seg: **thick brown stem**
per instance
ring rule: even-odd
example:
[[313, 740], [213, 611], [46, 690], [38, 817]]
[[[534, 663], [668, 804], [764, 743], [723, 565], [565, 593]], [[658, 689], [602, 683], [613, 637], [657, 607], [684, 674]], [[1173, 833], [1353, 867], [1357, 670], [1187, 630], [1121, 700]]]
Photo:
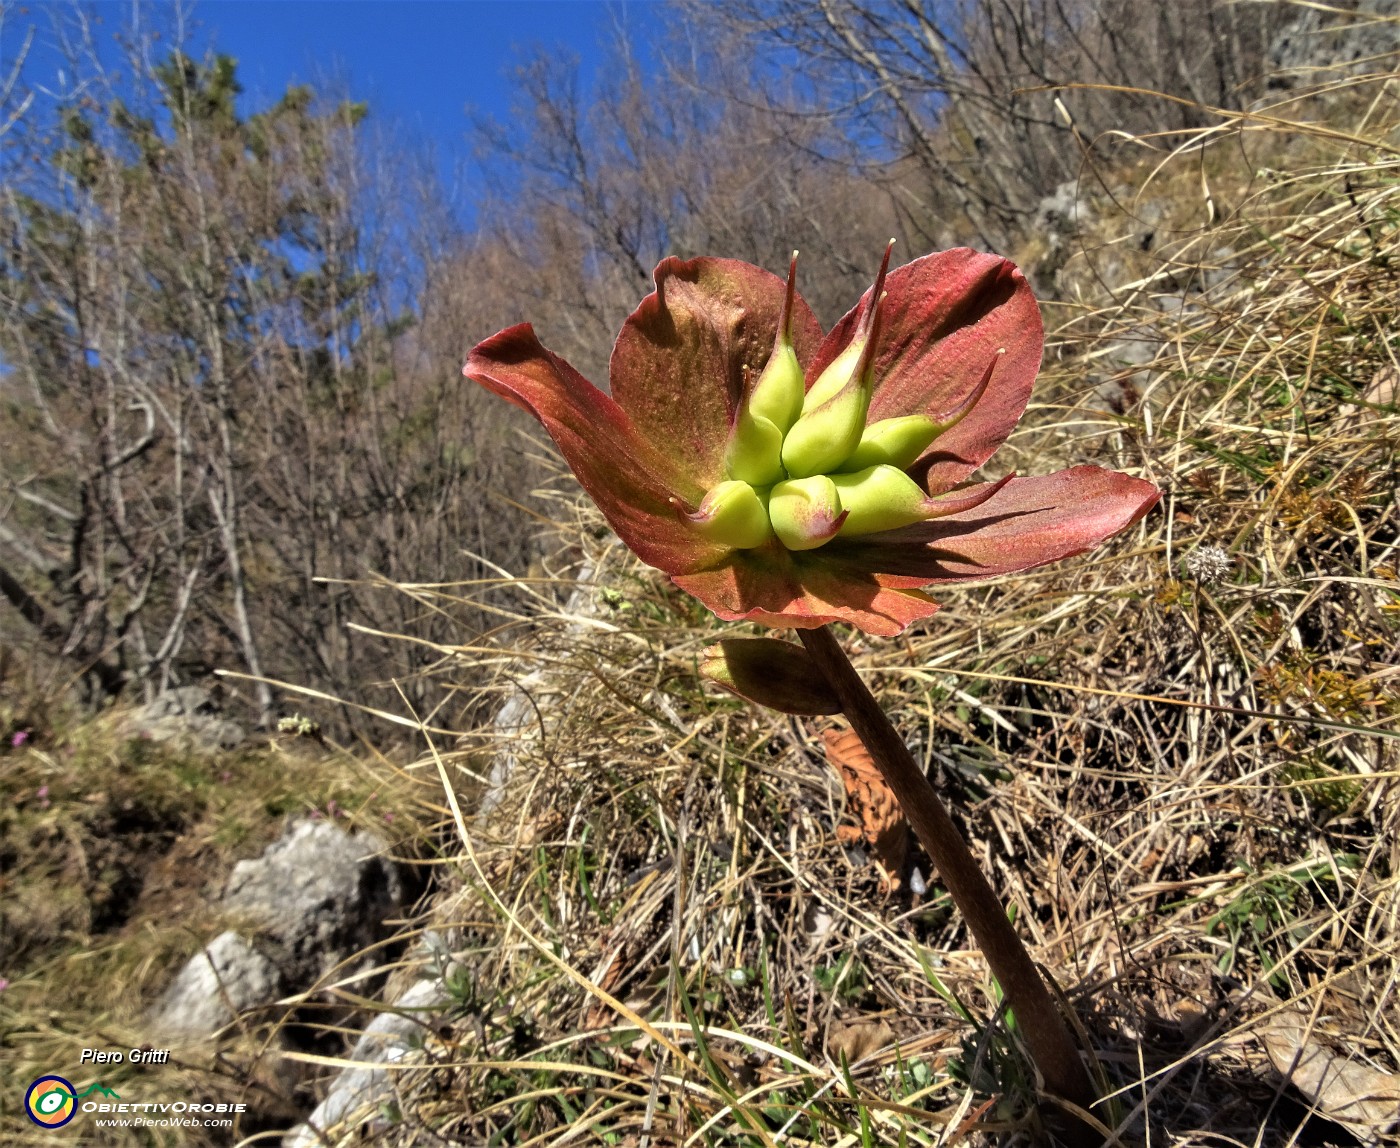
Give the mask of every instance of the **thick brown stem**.
[[[997, 897], [952, 821], [932, 785], [847, 658], [829, 628], [799, 630], [801, 640], [838, 697], [845, 713], [890, 787], [985, 956], [1015, 1017], [1023, 1038], [1049, 1092], [1086, 1110], [1096, 1101], [1095, 1089], [1065, 1022]], [[1102, 1139], [1081, 1122], [1073, 1132], [1076, 1142], [1098, 1144]]]

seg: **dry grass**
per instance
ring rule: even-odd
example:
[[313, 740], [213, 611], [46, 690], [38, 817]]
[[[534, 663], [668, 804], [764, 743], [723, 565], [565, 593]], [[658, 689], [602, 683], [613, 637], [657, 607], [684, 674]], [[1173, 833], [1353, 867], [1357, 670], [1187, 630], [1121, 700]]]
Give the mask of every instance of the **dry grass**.
[[[1400, 1069], [1396, 1000], [1400, 614], [1396, 293], [1400, 248], [1396, 75], [1315, 94], [1189, 140], [1155, 141], [1150, 159], [1104, 180], [1128, 213], [1104, 205], [1061, 277], [1069, 300], [1051, 308], [1051, 353], [1032, 411], [989, 470], [1036, 473], [1088, 461], [1149, 476], [1165, 490], [1161, 509], [1103, 550], [1053, 567], [943, 592], [943, 611], [896, 642], [847, 638], [852, 657], [936, 780], [1035, 953], [1081, 1017], [1124, 1141], [1179, 1145], [1351, 1144], [1383, 1135], [1383, 1120], [1344, 1128], [1283, 1080], [1263, 1037], [1296, 1024], [1312, 1050], [1392, 1075]], [[492, 684], [448, 701], [466, 714], [510, 703], [518, 721], [451, 734], [440, 714], [419, 714], [434, 749], [412, 771], [448, 787], [437, 831], [441, 893], [419, 925], [447, 936], [451, 960], [422, 946], [399, 979], [436, 965], [455, 1004], [393, 1071], [397, 1099], [328, 1138], [337, 1144], [888, 1145], [1038, 1141], [1035, 1082], [981, 960], [933, 878], [887, 893], [863, 851], [836, 843], [845, 798], [819, 739], [831, 722], [770, 715], [700, 685], [699, 651], [727, 629], [615, 544], [565, 472], [541, 502], [558, 552], [535, 576], [453, 587], [403, 587], [426, 608], [511, 591], [497, 628], [438, 651], [437, 676]], [[1156, 204], [1148, 245], [1141, 210]], [[1086, 163], [1086, 189], [1104, 172]]]
[[[281, 833], [288, 818], [333, 815], [396, 843], [422, 836], [416, 788], [384, 762], [281, 737], [224, 753], [194, 752], [122, 734], [120, 712], [88, 722], [0, 694], [0, 766], [6, 798], [0, 809], [0, 974], [8, 983], [0, 993], [0, 1143], [52, 1145], [56, 1134], [30, 1123], [20, 1106], [28, 1084], [43, 1073], [60, 1072], [81, 1088], [98, 1080], [129, 1102], [191, 1100], [249, 1105], [242, 1131], [283, 1129], [302, 1111], [301, 1080], [276, 1053], [308, 1042], [303, 1028], [284, 1041], [286, 1020], [305, 1014], [293, 1000], [244, 1017], [216, 1056], [201, 1048], [178, 1048], [166, 1066], [78, 1065], [81, 1049], [122, 1050], [158, 1045], [145, 1016], [184, 961], [227, 925], [214, 903], [236, 859], [256, 855]], [[115, 1148], [140, 1145], [227, 1145], [227, 1129], [206, 1134], [187, 1128], [99, 1129], [85, 1116], [63, 1131], [64, 1142]], [[9, 744], [16, 728], [31, 736], [21, 747]]]
[[[1286, 1019], [1343, 1061], [1395, 1074], [1400, 1065], [1396, 1002], [1400, 611], [1395, 305], [1400, 246], [1393, 76], [1306, 98], [1202, 136], [1136, 169], [1143, 204], [1161, 205], [1150, 252], [1134, 216], [1103, 213], [1062, 275], [1071, 301], [1053, 309], [1050, 362], [1025, 423], [988, 470], [1038, 473], [1085, 461], [1147, 475], [1165, 489], [1161, 509], [1101, 551], [1054, 567], [943, 592], [941, 613], [896, 642], [849, 640], [856, 663], [934, 776], [1033, 949], [1080, 1015], [1125, 1139], [1159, 1145], [1353, 1143], [1381, 1134], [1384, 1121], [1347, 1131], [1285, 1083], [1267, 1055], [1263, 1033]], [[885, 893], [866, 857], [837, 843], [843, 791], [820, 751], [824, 721], [773, 716], [700, 687], [694, 665], [723, 626], [612, 544], [565, 474], [547, 505], [563, 543], [556, 568], [515, 584], [518, 603], [493, 632], [442, 653], [438, 674], [494, 679], [497, 696], [525, 698], [518, 727], [441, 737], [416, 770], [446, 781], [444, 892], [425, 921], [449, 937], [455, 958], [443, 971], [456, 1007], [395, 1070], [398, 1098], [335, 1143], [424, 1144], [765, 1144], [888, 1145], [1037, 1140], [1034, 1083], [979, 956], [939, 891]], [[507, 750], [516, 765], [500, 804], [478, 817], [482, 771]], [[426, 604], [480, 587], [414, 588]], [[1111, 292], [1095, 279], [1110, 256], [1124, 269]]]
[[[1130, 1136], [1161, 1142], [1291, 1143], [1303, 1136], [1308, 1106], [1281, 1087], [1258, 1034], [1271, 1017], [1296, 1014], [1343, 1056], [1393, 1070], [1400, 1062], [1393, 1001], [1396, 975], [1394, 869], [1397, 700], [1396, 407], [1367, 390], [1394, 368], [1391, 312], [1397, 219], [1391, 156], [1352, 149], [1308, 173], [1255, 188], [1226, 221], [1168, 245], [1161, 266], [1176, 277], [1200, 249], [1231, 268], [1191, 309], [1159, 306], [1161, 278], [1068, 318], [1056, 335], [1066, 361], [1048, 372], [1028, 421], [995, 464], [1032, 472], [1083, 460], [1146, 473], [1165, 487], [1164, 511], [1093, 557], [944, 594], [945, 611], [902, 642], [858, 644], [858, 662], [932, 768], [1039, 956], [1077, 1006]], [[409, 1143], [425, 1128], [455, 1143], [940, 1142], [958, 1128], [1025, 1133], [1032, 1083], [996, 1013], [994, 987], [943, 900], [881, 895], [873, 870], [835, 843], [841, 792], [820, 753], [820, 723], [777, 718], [699, 689], [694, 660], [719, 627], [615, 547], [593, 557], [593, 597], [568, 609], [536, 587], [487, 642], [445, 656], [496, 668], [503, 687], [525, 675], [539, 725], [511, 737], [518, 764], [504, 805], [483, 822], [462, 818], [457, 890], [434, 913], [456, 942], [458, 1020], [427, 1038], [382, 1134]], [[1147, 343], [1151, 360], [1118, 376], [1121, 414], [1104, 409], [1103, 390], [1084, 386], [1086, 358], [1124, 332]], [[1203, 545], [1229, 553], [1224, 579], [1191, 575], [1190, 554]], [[495, 746], [475, 736], [443, 763], [479, 765]]]

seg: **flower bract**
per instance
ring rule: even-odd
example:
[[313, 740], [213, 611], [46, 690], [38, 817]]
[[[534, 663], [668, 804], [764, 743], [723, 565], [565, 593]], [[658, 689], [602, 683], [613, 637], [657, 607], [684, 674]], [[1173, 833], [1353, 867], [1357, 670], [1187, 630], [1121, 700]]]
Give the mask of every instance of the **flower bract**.
[[938, 609], [927, 588], [1029, 569], [1088, 550], [1146, 514], [1160, 495], [1149, 481], [1092, 466], [968, 485], [967, 480], [1007, 439], [1026, 407], [1042, 355], [1043, 330], [1035, 298], [1020, 271], [1006, 259], [965, 249], [937, 252], [890, 271], [888, 248], [873, 287], [826, 335], [795, 287], [796, 256], [785, 280], [747, 263], [722, 258], [664, 259], [654, 273], [655, 289], [627, 319], [613, 349], [607, 395], [542, 346], [528, 323], [508, 328], [473, 348], [463, 373], [537, 417], [618, 535], [632, 550], [724, 619], [802, 628], [843, 620], [876, 635], [892, 635]]

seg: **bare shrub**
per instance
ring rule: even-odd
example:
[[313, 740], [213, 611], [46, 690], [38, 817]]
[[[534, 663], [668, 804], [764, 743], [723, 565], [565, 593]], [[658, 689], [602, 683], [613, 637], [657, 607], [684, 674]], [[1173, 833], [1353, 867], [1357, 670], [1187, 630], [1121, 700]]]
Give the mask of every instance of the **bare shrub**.
[[1240, 107], [1262, 92], [1268, 38], [1295, 14], [1287, 4], [1240, 4], [1209, 0], [1147, 6], [1128, 0], [971, 0], [886, 3], [876, 0], [738, 0], [720, 7], [696, 2], [687, 8], [693, 20], [738, 43], [758, 39], [806, 77], [798, 99], [769, 91], [769, 105], [794, 117], [825, 113], [881, 160], [909, 227], [933, 245], [968, 240], [990, 249], [1006, 249], [1023, 239], [1039, 199], [1078, 174], [1083, 146], [1107, 132], [1136, 134], [1198, 126], [1208, 107]]
[[13, 369], [2, 384], [5, 451], [0, 468], [0, 588], [46, 652], [82, 667], [101, 693], [152, 692], [217, 668], [241, 670], [253, 679], [246, 690], [264, 722], [276, 707], [270, 677], [362, 702], [396, 678], [417, 705], [431, 705], [414, 676], [434, 655], [385, 646], [374, 630], [440, 635], [450, 613], [420, 613], [398, 596], [377, 594], [364, 580], [433, 581], [470, 578], [487, 568], [463, 552], [523, 565], [528, 538], [495, 495], [529, 483], [529, 465], [508, 442], [510, 419], [459, 384], [460, 326], [470, 312], [471, 292], [450, 292], [437, 276], [457, 233], [444, 223], [427, 165], [403, 153], [376, 157], [366, 144], [363, 106], [292, 87], [273, 107], [246, 117], [237, 113], [234, 63], [220, 56], [200, 62], [176, 51], [152, 63], [133, 53], [136, 80], [120, 87], [88, 56], [82, 86], [9, 140], [0, 293], [0, 354]]

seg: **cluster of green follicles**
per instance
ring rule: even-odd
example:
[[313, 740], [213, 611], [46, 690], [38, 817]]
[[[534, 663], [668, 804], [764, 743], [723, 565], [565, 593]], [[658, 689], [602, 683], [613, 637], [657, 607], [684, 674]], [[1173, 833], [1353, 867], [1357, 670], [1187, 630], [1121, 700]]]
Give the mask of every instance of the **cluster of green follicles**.
[[746, 389], [726, 447], [725, 478], [710, 490], [690, 520], [706, 538], [741, 550], [763, 546], [776, 537], [789, 551], [811, 550], [837, 538], [854, 537], [908, 526], [963, 507], [936, 502], [905, 472], [939, 435], [957, 423], [981, 396], [992, 372], [958, 409], [940, 420], [917, 414], [866, 423], [872, 393], [875, 350], [882, 321], [884, 278], [889, 256], [888, 248], [870, 300], [849, 345], [826, 367], [808, 390], [791, 338], [796, 252], [789, 273], [785, 304], [773, 352], [755, 384]]

